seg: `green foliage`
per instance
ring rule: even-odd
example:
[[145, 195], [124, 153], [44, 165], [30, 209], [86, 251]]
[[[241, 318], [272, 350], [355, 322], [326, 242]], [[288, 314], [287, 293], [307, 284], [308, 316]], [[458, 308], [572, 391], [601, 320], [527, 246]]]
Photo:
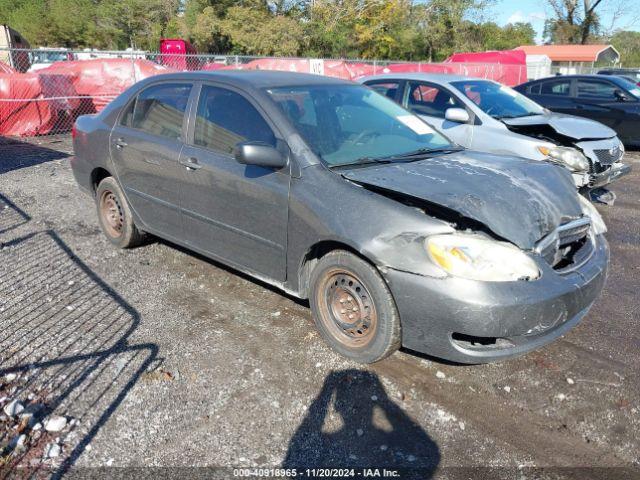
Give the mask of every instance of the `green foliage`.
[[617, 50], [620, 53], [623, 66], [640, 66], [640, 32], [632, 31], [621, 31], [614, 34], [611, 39], [611, 43]]
[[272, 15], [268, 9], [254, 5], [253, 7], [235, 6], [228, 9], [225, 17], [220, 23], [222, 34], [229, 38], [231, 46], [231, 53], [255, 55], [295, 56], [300, 53], [301, 47], [302, 29], [298, 22], [289, 17]]
[[[61, 0], [0, 0], [0, 23], [6, 23], [22, 33], [35, 46], [54, 46], [123, 49], [129, 47], [154, 51], [158, 50], [160, 38], [179, 37], [190, 40], [200, 52], [257, 55], [298, 56], [440, 61], [455, 52], [509, 49], [534, 42], [535, 32], [529, 23], [519, 23], [502, 27], [485, 19], [493, 0]], [[632, 32], [621, 32], [613, 37], [627, 64], [639, 55], [637, 35]], [[569, 34], [582, 38], [583, 31], [569, 32], [559, 18], [548, 24], [548, 35], [554, 39], [566, 38]], [[580, 19], [589, 21], [591, 31], [597, 27], [597, 17], [593, 11], [591, 17], [583, 13]]]

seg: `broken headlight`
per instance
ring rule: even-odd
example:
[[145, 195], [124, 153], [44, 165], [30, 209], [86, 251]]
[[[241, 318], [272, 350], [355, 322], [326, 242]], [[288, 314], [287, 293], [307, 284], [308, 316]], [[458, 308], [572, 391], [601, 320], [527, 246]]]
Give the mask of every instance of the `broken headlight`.
[[586, 157], [581, 152], [574, 148], [555, 146], [557, 147], [537, 146], [538, 151], [552, 160], [567, 167], [574, 172], [584, 172], [589, 170], [589, 163]]
[[581, 195], [578, 195], [582, 210], [583, 214], [590, 217], [592, 226], [593, 232], [597, 235], [603, 234], [607, 232], [607, 228], [605, 223], [601, 216], [595, 207], [591, 202]]
[[490, 239], [481, 235], [457, 233], [432, 236], [426, 239], [426, 246], [429, 256], [435, 264], [451, 275], [473, 280], [499, 282], [537, 279], [541, 273], [533, 260], [517, 247], [511, 244]]

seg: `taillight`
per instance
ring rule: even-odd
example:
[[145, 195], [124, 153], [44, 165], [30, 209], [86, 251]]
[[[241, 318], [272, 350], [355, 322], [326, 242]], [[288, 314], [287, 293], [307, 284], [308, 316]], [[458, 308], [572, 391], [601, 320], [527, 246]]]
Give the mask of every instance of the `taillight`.
[[75, 139], [77, 135], [77, 129], [75, 123], [72, 127], [71, 134], [72, 139]]

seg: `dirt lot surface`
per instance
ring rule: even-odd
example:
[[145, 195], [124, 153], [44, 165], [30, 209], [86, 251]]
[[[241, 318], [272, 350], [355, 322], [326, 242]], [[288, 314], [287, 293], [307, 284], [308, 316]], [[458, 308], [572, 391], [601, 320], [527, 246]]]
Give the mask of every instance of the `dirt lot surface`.
[[[332, 352], [317, 335], [307, 305], [208, 260], [161, 241], [127, 251], [114, 250], [100, 234], [92, 199], [78, 191], [69, 166], [69, 140], [60, 137], [20, 143], [0, 138], [0, 448], [15, 448], [19, 455], [0, 458], [0, 477], [14, 467], [21, 473], [96, 466], [377, 467], [406, 468], [420, 479], [434, 473], [443, 478], [561, 478], [631, 478], [640, 466], [640, 335], [638, 331], [640, 276], [640, 152], [627, 155], [635, 171], [614, 186], [618, 199], [614, 207], [598, 206], [608, 225], [612, 254], [611, 271], [605, 291], [587, 317], [564, 338], [539, 351], [505, 363], [459, 367], [404, 351], [369, 368], [357, 365]], [[607, 467], [601, 470], [537, 470], [532, 467]], [[472, 474], [451, 467], [497, 467], [493, 470], [472, 470]]]

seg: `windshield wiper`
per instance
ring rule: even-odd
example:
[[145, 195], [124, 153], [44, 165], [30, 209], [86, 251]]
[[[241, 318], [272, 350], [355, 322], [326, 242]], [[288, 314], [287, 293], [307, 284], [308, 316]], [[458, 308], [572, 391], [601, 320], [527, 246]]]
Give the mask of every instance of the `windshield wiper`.
[[499, 120], [506, 119], [510, 119], [523, 118], [527, 117], [534, 116], [542, 115], [542, 113], [526, 113], [528, 114], [516, 115], [506, 115], [496, 116], [495, 118]]
[[457, 152], [463, 150], [462, 147], [452, 146], [447, 147], [429, 148], [423, 148], [401, 154], [398, 154], [386, 157], [380, 157], [385, 160], [392, 161], [412, 159], [419, 159], [433, 154], [452, 153]]
[[333, 168], [354, 166], [376, 164], [385, 164], [399, 162], [407, 162], [422, 159], [434, 154], [440, 154], [457, 152], [463, 150], [463, 147], [449, 146], [451, 147], [428, 148], [424, 148], [404, 153], [381, 157], [362, 157], [352, 162], [330, 165], [329, 168]]
[[350, 162], [344, 163], [331, 165], [327, 166], [330, 168], [334, 168], [354, 166], [374, 164], [382, 164], [391, 163], [391, 160], [389, 160], [385, 157], [380, 158], [374, 157], [363, 157]]

